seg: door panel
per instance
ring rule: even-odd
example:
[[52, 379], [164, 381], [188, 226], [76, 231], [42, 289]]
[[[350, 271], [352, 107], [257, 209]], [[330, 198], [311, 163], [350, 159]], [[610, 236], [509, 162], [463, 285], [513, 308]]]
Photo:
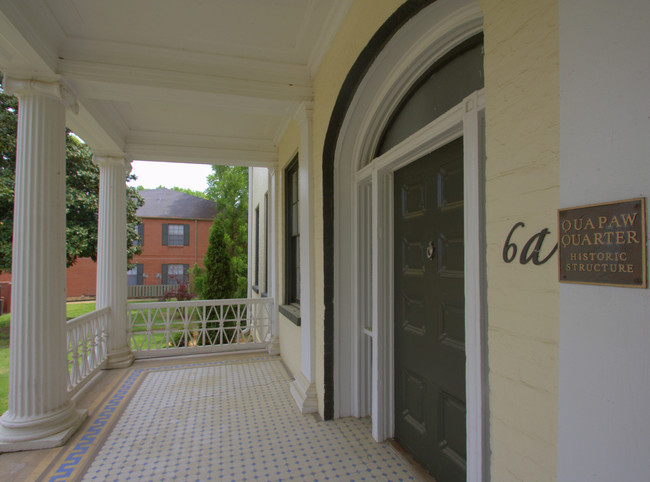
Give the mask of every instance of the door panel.
[[395, 172], [394, 179], [395, 313], [394, 338], [395, 344], [395, 438], [428, 470], [441, 481], [465, 480], [466, 438], [465, 415], [465, 353], [463, 193], [463, 155], [462, 138], [450, 143]]

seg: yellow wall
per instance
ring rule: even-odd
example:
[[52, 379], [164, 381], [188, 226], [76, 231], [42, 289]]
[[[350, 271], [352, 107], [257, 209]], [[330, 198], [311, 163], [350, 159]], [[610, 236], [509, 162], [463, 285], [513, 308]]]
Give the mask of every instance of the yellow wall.
[[357, 0], [352, 5], [346, 17], [314, 79], [313, 145], [314, 207], [313, 211], [315, 242], [313, 247], [316, 254], [313, 273], [316, 277], [315, 282], [314, 310], [315, 316], [316, 354], [315, 359], [317, 379], [316, 386], [320, 415], [323, 416], [324, 398], [324, 326], [323, 229], [322, 176], [322, 157], [324, 142], [332, 111], [342, 85], [350, 69], [363, 49], [378, 29], [395, 10], [402, 4], [404, 0]]
[[[558, 389], [558, 327], [559, 295], [555, 257], [543, 265], [505, 263], [502, 259], [503, 244], [512, 226], [521, 220], [525, 223], [513, 240], [521, 250], [528, 238], [546, 227], [552, 230], [542, 249], [542, 255], [552, 249], [559, 198], [559, 85], [557, 0], [523, 2], [515, 0], [481, 0], [485, 21], [486, 118], [487, 125], [486, 208], [488, 299], [491, 480], [554, 480], [556, 472]], [[343, 82], [354, 62], [371, 37], [403, 1], [399, 0], [356, 0], [314, 79], [313, 143], [312, 162], [314, 197], [313, 213], [315, 240], [315, 285], [316, 387], [321, 416], [323, 407], [323, 322], [324, 318], [323, 281], [322, 155], [324, 141], [332, 110]], [[281, 146], [280, 164], [286, 163], [299, 144], [296, 126], [286, 135]]]
[[[252, 168], [248, 171], [251, 179], [251, 198], [249, 202], [249, 209], [252, 214], [252, 221], [249, 226], [250, 233], [249, 233], [252, 244], [251, 248], [252, 256], [249, 260], [249, 265], [252, 274], [249, 281], [252, 286], [255, 280], [255, 259], [259, 257], [258, 289], [257, 293], [251, 288], [251, 296], [254, 298], [260, 298], [262, 293], [267, 291], [268, 287], [264, 285], [266, 261], [265, 258], [266, 255], [264, 242], [265, 238], [265, 195], [268, 191], [268, 172], [266, 168]], [[255, 253], [255, 210], [259, 208], [259, 236], [260, 238], [258, 243], [259, 251]]]
[[[283, 304], [284, 296], [284, 187], [284, 169], [299, 150], [300, 136], [298, 125], [293, 120], [287, 128], [278, 147], [278, 168], [276, 172], [276, 186], [277, 200], [276, 210], [277, 222], [275, 226], [277, 243], [276, 257], [277, 255], [276, 265], [278, 272], [278, 288], [277, 295], [279, 304]], [[294, 376], [301, 371], [301, 329], [278, 312], [278, 325], [281, 355], [286, 366]]]
[[541, 255], [547, 254], [555, 243], [556, 210], [559, 206], [559, 69], [558, 6], [556, 0], [525, 2], [518, 0], [482, 0], [485, 40], [486, 140], [486, 208], [487, 240], [489, 385], [490, 395], [490, 439], [492, 480], [552, 480], [556, 478], [557, 455], [559, 291], [556, 256], [544, 265], [520, 264], [518, 259], [508, 265], [501, 257], [504, 242], [512, 226], [521, 220], [526, 226], [516, 231], [514, 239], [520, 250], [530, 236], [544, 228], [549, 228], [551, 234], [544, 244]]

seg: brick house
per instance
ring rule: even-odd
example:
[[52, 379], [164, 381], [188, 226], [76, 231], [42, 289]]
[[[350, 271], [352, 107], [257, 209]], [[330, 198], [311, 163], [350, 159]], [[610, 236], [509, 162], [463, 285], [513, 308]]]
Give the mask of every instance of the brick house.
[[143, 220], [139, 227], [139, 233], [143, 242], [142, 253], [132, 260], [137, 266], [127, 272], [127, 285], [139, 285], [176, 284], [182, 281], [189, 282], [189, 270], [196, 264], [203, 267], [203, 259], [208, 247], [209, 231], [217, 212], [214, 202], [181, 192], [162, 188], [152, 190], [146, 190], [139, 192], [146, 202], [136, 213]]
[[[217, 213], [213, 202], [185, 193], [164, 188], [139, 191], [146, 203], [136, 213], [143, 220], [138, 229], [142, 240], [142, 253], [134, 258], [135, 267], [127, 272], [127, 285], [167, 285], [189, 281], [189, 270], [196, 264], [203, 267], [203, 258], [208, 246], [209, 230]], [[80, 258], [74, 265], [66, 270], [66, 289], [68, 298], [95, 297], [96, 281], [97, 265], [89, 258]]]

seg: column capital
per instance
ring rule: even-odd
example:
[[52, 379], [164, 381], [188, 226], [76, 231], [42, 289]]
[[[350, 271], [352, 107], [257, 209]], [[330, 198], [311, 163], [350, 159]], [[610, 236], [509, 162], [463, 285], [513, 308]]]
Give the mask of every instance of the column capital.
[[118, 167], [123, 167], [126, 173], [130, 173], [132, 168], [131, 161], [127, 160], [124, 154], [93, 154], [92, 162], [100, 168], [105, 167], [109, 167], [113, 166]]
[[32, 94], [36, 94], [50, 97], [59, 100], [66, 108], [71, 110], [73, 113], [78, 114], [79, 108], [76, 98], [69, 89], [64, 86], [59, 80], [48, 81], [26, 78], [19, 78], [5, 75], [3, 79], [3, 88], [8, 94], [17, 96], [19, 99], [24, 96]]
[[292, 117], [298, 123], [301, 130], [305, 128], [310, 128], [313, 117], [313, 102], [309, 101], [305, 101], [300, 103], [294, 112]]

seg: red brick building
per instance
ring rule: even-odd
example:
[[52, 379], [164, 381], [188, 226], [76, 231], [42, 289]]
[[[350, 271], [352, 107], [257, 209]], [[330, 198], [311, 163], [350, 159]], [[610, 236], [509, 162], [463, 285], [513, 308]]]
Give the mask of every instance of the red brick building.
[[[162, 188], [139, 191], [146, 203], [136, 213], [142, 220], [139, 230], [142, 242], [142, 253], [131, 260], [137, 265], [127, 272], [127, 284], [132, 285], [166, 285], [189, 281], [189, 270], [196, 264], [203, 267], [203, 259], [208, 246], [210, 226], [217, 213], [214, 202], [181, 192]], [[96, 263], [89, 258], [80, 258], [73, 266], [67, 269], [67, 298], [95, 297], [96, 285]]]

